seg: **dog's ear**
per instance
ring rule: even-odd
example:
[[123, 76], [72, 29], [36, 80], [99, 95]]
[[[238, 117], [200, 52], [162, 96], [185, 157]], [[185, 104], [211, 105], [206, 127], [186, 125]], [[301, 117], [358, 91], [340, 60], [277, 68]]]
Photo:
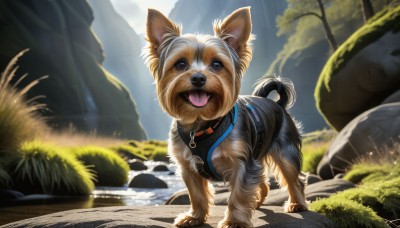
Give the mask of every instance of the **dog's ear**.
[[251, 40], [252, 23], [251, 20], [250, 7], [244, 7], [235, 11], [229, 15], [222, 21], [215, 21], [213, 25], [214, 29], [214, 32], [216, 36], [221, 38], [229, 45], [233, 48], [239, 53], [241, 46], [246, 44], [247, 42]]
[[166, 38], [175, 36], [179, 36], [181, 32], [180, 26], [175, 24], [175, 23], [170, 20], [160, 12], [158, 10], [152, 9], [148, 9], [147, 22], [147, 31], [146, 29], [147, 37], [147, 41], [152, 44], [153, 48], [156, 49], [159, 47]]

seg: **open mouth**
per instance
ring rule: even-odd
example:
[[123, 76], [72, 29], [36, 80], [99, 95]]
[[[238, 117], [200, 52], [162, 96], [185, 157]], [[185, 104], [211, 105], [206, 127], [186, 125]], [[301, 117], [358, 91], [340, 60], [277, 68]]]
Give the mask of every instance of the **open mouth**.
[[202, 90], [194, 90], [186, 92], [180, 94], [181, 97], [187, 102], [193, 106], [197, 108], [201, 108], [207, 105], [212, 96], [208, 93]]

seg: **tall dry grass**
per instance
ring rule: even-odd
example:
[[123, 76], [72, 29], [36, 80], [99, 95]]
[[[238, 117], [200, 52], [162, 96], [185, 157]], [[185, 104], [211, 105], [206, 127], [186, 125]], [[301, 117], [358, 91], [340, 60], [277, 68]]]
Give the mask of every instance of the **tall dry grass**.
[[45, 104], [32, 103], [42, 96], [35, 97], [31, 99], [26, 99], [26, 93], [43, 79], [47, 77], [47, 76], [42, 77], [31, 82], [28, 85], [21, 89], [16, 88], [22, 81], [26, 79], [28, 75], [26, 74], [20, 77], [12, 85], [11, 83], [15, 77], [16, 73], [19, 68], [17, 64], [18, 59], [28, 50], [24, 50], [15, 56], [9, 63], [0, 77], [0, 154], [9, 153], [15, 153], [20, 145], [27, 140], [31, 140], [43, 133], [48, 131], [45, 121], [35, 112], [45, 107]]

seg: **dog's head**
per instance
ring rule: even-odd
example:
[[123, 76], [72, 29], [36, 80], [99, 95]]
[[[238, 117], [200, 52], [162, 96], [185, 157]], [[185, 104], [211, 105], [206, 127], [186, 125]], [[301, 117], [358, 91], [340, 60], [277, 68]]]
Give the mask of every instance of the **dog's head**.
[[252, 56], [251, 41], [251, 24], [250, 7], [238, 9], [221, 21], [214, 21], [214, 35], [190, 34], [181, 35], [181, 27], [170, 20], [157, 10], [149, 9], [147, 19], [147, 39], [148, 44], [144, 51], [146, 62], [156, 82], [158, 99], [163, 109], [173, 117], [185, 123], [189, 124], [199, 120], [209, 120], [218, 118], [228, 113], [232, 108], [238, 97], [241, 84], [241, 79], [249, 64]]

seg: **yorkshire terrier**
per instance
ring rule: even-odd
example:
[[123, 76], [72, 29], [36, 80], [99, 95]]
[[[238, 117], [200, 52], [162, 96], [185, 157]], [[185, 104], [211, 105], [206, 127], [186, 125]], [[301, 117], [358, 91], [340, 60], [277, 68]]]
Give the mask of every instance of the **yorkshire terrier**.
[[[266, 77], [259, 82], [251, 96], [239, 96], [242, 76], [247, 69], [252, 57], [252, 28], [250, 7], [238, 9], [222, 20], [213, 22], [214, 35], [192, 34], [181, 35], [181, 27], [173, 22], [157, 10], [149, 9], [147, 19], [147, 45], [144, 50], [144, 58], [155, 80], [158, 99], [163, 109], [174, 118], [170, 129], [168, 149], [171, 157], [176, 163], [189, 192], [191, 207], [189, 211], [178, 216], [175, 220], [175, 225], [181, 227], [197, 226], [203, 224], [210, 213], [210, 206], [213, 202], [213, 190], [208, 180], [227, 182], [231, 193], [229, 197], [224, 219], [219, 223], [219, 227], [252, 227], [251, 219], [253, 211], [261, 206], [269, 190], [266, 173], [272, 169], [281, 186], [287, 188], [290, 196], [284, 207], [286, 212], [295, 212], [307, 210], [304, 192], [304, 176], [300, 171], [302, 155], [301, 150], [301, 138], [297, 124], [286, 111], [293, 104], [295, 97], [294, 87], [291, 81], [277, 77]], [[278, 99], [271, 100], [266, 97], [274, 90], [279, 94]]]

